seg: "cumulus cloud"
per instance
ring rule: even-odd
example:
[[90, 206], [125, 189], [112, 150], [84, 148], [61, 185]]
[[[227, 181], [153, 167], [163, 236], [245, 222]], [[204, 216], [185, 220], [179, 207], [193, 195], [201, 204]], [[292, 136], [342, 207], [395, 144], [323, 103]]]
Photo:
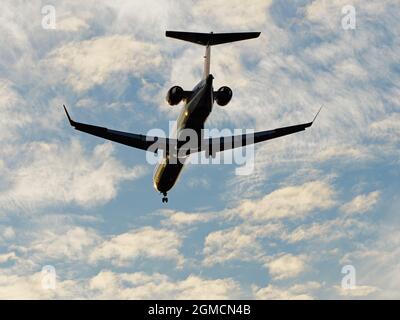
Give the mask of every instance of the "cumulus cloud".
[[184, 260], [178, 249], [182, 246], [182, 239], [177, 233], [166, 229], [156, 229], [152, 227], [142, 227], [144, 228], [137, 229], [121, 234], [112, 237], [108, 240], [106, 240], [94, 249], [90, 256], [90, 260], [93, 262], [104, 260], [110, 261], [117, 266], [125, 265], [140, 257], [172, 260], [176, 262], [178, 266], [182, 266]]
[[265, 300], [311, 300], [315, 298], [312, 292], [321, 288], [321, 284], [317, 282], [306, 282], [308, 283], [294, 285], [290, 287], [281, 287], [273, 285], [269, 285], [263, 288], [253, 287], [253, 293], [256, 299]]
[[75, 32], [80, 31], [83, 29], [87, 29], [89, 26], [85, 20], [76, 16], [67, 16], [58, 21], [56, 26], [57, 30], [71, 32]]
[[301, 185], [284, 187], [276, 190], [266, 195], [262, 198], [257, 200], [243, 200], [238, 207], [234, 209], [243, 219], [251, 219], [256, 221], [260, 221], [272, 219], [293, 218], [300, 218], [316, 210], [325, 210], [335, 206], [335, 201], [334, 199], [335, 193], [331, 186], [325, 182], [321, 181], [312, 181]]
[[336, 286], [335, 288], [338, 294], [343, 297], [355, 298], [356, 297], [363, 297], [365, 298], [370, 295], [377, 292], [379, 289], [375, 287], [371, 286], [358, 286], [358, 285], [353, 288], [346, 289], [339, 286]]
[[200, 0], [193, 8], [193, 14], [203, 19], [206, 17], [210, 19], [214, 22], [217, 21], [219, 25], [224, 26], [224, 28], [231, 28], [233, 27], [240, 30], [245, 29], [246, 31], [250, 28], [255, 28], [260, 26], [266, 22], [267, 16], [267, 10], [273, 1], [269, 0], [256, 0], [248, 3], [238, 0], [234, 0], [230, 2], [229, 7], [224, 0]]
[[241, 225], [224, 230], [215, 231], [208, 234], [205, 239], [203, 252], [205, 257], [203, 263], [208, 266], [232, 260], [237, 260], [254, 261], [261, 260], [264, 255], [263, 246], [259, 243], [259, 239], [275, 235], [281, 231], [281, 225], [276, 223], [272, 223], [259, 226]]
[[91, 154], [87, 154], [80, 142], [74, 139], [67, 145], [60, 143], [33, 142], [21, 147], [19, 151], [20, 161], [8, 164], [7, 170], [3, 171], [3, 178], [7, 181], [8, 187], [0, 193], [0, 206], [6, 209], [12, 209], [18, 207], [29, 209], [59, 204], [75, 203], [81, 206], [91, 206], [109, 201], [117, 195], [117, 187], [120, 182], [127, 180], [133, 180], [145, 172], [142, 167], [129, 168], [120, 163], [113, 155], [113, 146], [109, 143], [100, 144], [95, 147]]
[[15, 229], [11, 226], [0, 226], [0, 239], [9, 240], [14, 238], [16, 234]]
[[0, 79], [0, 111], [2, 115], [0, 119], [0, 142], [7, 141], [12, 141], [16, 140], [20, 136], [16, 134], [18, 129], [20, 129], [33, 121], [31, 117], [28, 113], [20, 113], [22, 107], [26, 105], [24, 100], [18, 93], [15, 87], [12, 82], [4, 79]]
[[238, 283], [230, 278], [214, 279], [209, 279], [190, 274], [186, 279], [180, 280], [175, 280], [164, 274], [157, 273], [149, 274], [143, 272], [127, 273], [119, 273], [107, 270], [103, 270], [93, 277], [81, 280], [70, 280], [57, 276], [55, 289], [44, 289], [42, 285], [44, 277], [40, 271], [29, 275], [8, 274], [0, 271], [0, 298], [3, 299], [181, 299], [185, 300], [196, 299], [204, 300], [213, 299], [237, 299], [242, 294], [241, 289]]
[[84, 297], [83, 292], [79, 290], [79, 286], [77, 285], [77, 281], [69, 280], [58, 280], [56, 284], [56, 290], [45, 290], [42, 285], [43, 277], [42, 272], [36, 272], [30, 275], [26, 275], [8, 274], [0, 271], [0, 299], [58, 299], [56, 298], [72, 299], [80, 297]]
[[14, 253], [16, 252], [8, 252], [10, 253], [0, 254], [0, 264], [13, 260], [16, 260], [17, 258], [16, 254]]
[[167, 219], [162, 220], [162, 224], [168, 226], [183, 227], [187, 227], [195, 224], [204, 223], [209, 221], [215, 218], [215, 214], [211, 213], [204, 212], [198, 213], [189, 213], [180, 211], [166, 210], [162, 210], [161, 214], [167, 216]]
[[56, 49], [49, 54], [47, 61], [51, 67], [56, 69], [68, 85], [78, 92], [86, 91], [96, 85], [100, 85], [104, 83], [111, 77], [117, 75], [131, 75], [137, 77], [148, 71], [159, 67], [162, 61], [159, 48], [155, 45], [134, 39], [132, 36], [122, 35], [113, 35], [76, 42], [67, 43], [60, 48]]
[[376, 121], [372, 123], [369, 127], [371, 131], [371, 135], [374, 137], [384, 141], [392, 141], [398, 144], [400, 133], [400, 113], [394, 113], [381, 120]]
[[89, 251], [94, 245], [100, 241], [100, 237], [95, 230], [90, 229], [77, 226], [73, 226], [70, 228], [66, 228], [66, 230], [52, 230], [49, 228], [37, 233], [36, 237], [29, 246], [30, 256], [43, 261], [67, 259], [70, 261], [86, 259]]
[[341, 208], [342, 211], [348, 214], [363, 213], [364, 213], [371, 210], [375, 205], [378, 201], [381, 193], [379, 191], [375, 191], [368, 194], [360, 195], [357, 196], [349, 202], [343, 205]]
[[332, 241], [346, 236], [346, 224], [344, 221], [337, 219], [325, 221], [321, 223], [313, 223], [299, 226], [290, 232], [286, 232], [282, 234], [282, 238], [290, 243], [294, 243], [307, 240], [328, 241]]
[[133, 273], [129, 274], [125, 273], [117, 273], [106, 270], [101, 272], [90, 280], [89, 287], [97, 298], [104, 299], [195, 299], [228, 299], [237, 298], [240, 294], [240, 288], [237, 282], [229, 278], [211, 280], [202, 278], [194, 275], [190, 275], [184, 280], [175, 281], [165, 275], [157, 273], [155, 274], [148, 274], [141, 272]]
[[295, 277], [306, 270], [307, 264], [307, 256], [303, 255], [296, 256], [291, 254], [284, 254], [270, 260], [266, 265], [270, 274], [274, 280], [280, 280]]

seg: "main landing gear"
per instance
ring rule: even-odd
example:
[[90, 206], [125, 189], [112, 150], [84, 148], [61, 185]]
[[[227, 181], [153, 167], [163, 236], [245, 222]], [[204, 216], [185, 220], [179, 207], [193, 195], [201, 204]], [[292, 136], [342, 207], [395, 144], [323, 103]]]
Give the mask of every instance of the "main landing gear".
[[163, 196], [164, 196], [162, 199], [163, 204], [164, 203], [168, 203], [168, 201], [167, 192], [163, 192]]

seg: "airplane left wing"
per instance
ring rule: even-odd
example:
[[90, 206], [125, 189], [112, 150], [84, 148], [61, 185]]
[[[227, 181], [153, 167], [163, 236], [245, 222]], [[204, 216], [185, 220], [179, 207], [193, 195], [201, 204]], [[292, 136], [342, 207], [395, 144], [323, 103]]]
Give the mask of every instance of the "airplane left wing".
[[[68, 118], [70, 124], [77, 130], [99, 137], [119, 143], [142, 150], [155, 152], [159, 150], [164, 150], [168, 148], [168, 146], [173, 146], [175, 141], [172, 139], [142, 135], [113, 130], [107, 128], [78, 122], [72, 120], [64, 104], [63, 106], [65, 111]], [[152, 146], [151, 150], [148, 149]]]
[[249, 145], [254, 144], [265, 141], [288, 135], [302, 131], [309, 127], [311, 127], [318, 115], [322, 108], [322, 106], [312, 121], [310, 122], [297, 125], [279, 128], [272, 130], [258, 132], [247, 134], [233, 136], [213, 138], [205, 139], [202, 144], [201, 151], [205, 150], [210, 154], [214, 155], [216, 152], [220, 152]]

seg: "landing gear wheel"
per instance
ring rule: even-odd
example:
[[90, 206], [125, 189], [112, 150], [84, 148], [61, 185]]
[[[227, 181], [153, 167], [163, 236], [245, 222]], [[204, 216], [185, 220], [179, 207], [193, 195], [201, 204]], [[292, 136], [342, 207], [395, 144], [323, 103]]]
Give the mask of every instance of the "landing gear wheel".
[[167, 194], [166, 192], [163, 193], [164, 197], [162, 199], [163, 204], [164, 203], [168, 203], [168, 199]]

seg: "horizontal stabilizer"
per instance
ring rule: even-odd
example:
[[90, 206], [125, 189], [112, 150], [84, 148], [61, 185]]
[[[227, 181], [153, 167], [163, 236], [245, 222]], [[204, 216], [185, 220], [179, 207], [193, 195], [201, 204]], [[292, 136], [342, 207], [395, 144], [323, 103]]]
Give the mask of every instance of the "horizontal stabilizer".
[[227, 43], [244, 40], [251, 39], [259, 37], [260, 32], [251, 32], [229, 33], [200, 33], [190, 32], [170, 31], [166, 31], [166, 36], [177, 39], [194, 43], [205, 46], [209, 46]]

